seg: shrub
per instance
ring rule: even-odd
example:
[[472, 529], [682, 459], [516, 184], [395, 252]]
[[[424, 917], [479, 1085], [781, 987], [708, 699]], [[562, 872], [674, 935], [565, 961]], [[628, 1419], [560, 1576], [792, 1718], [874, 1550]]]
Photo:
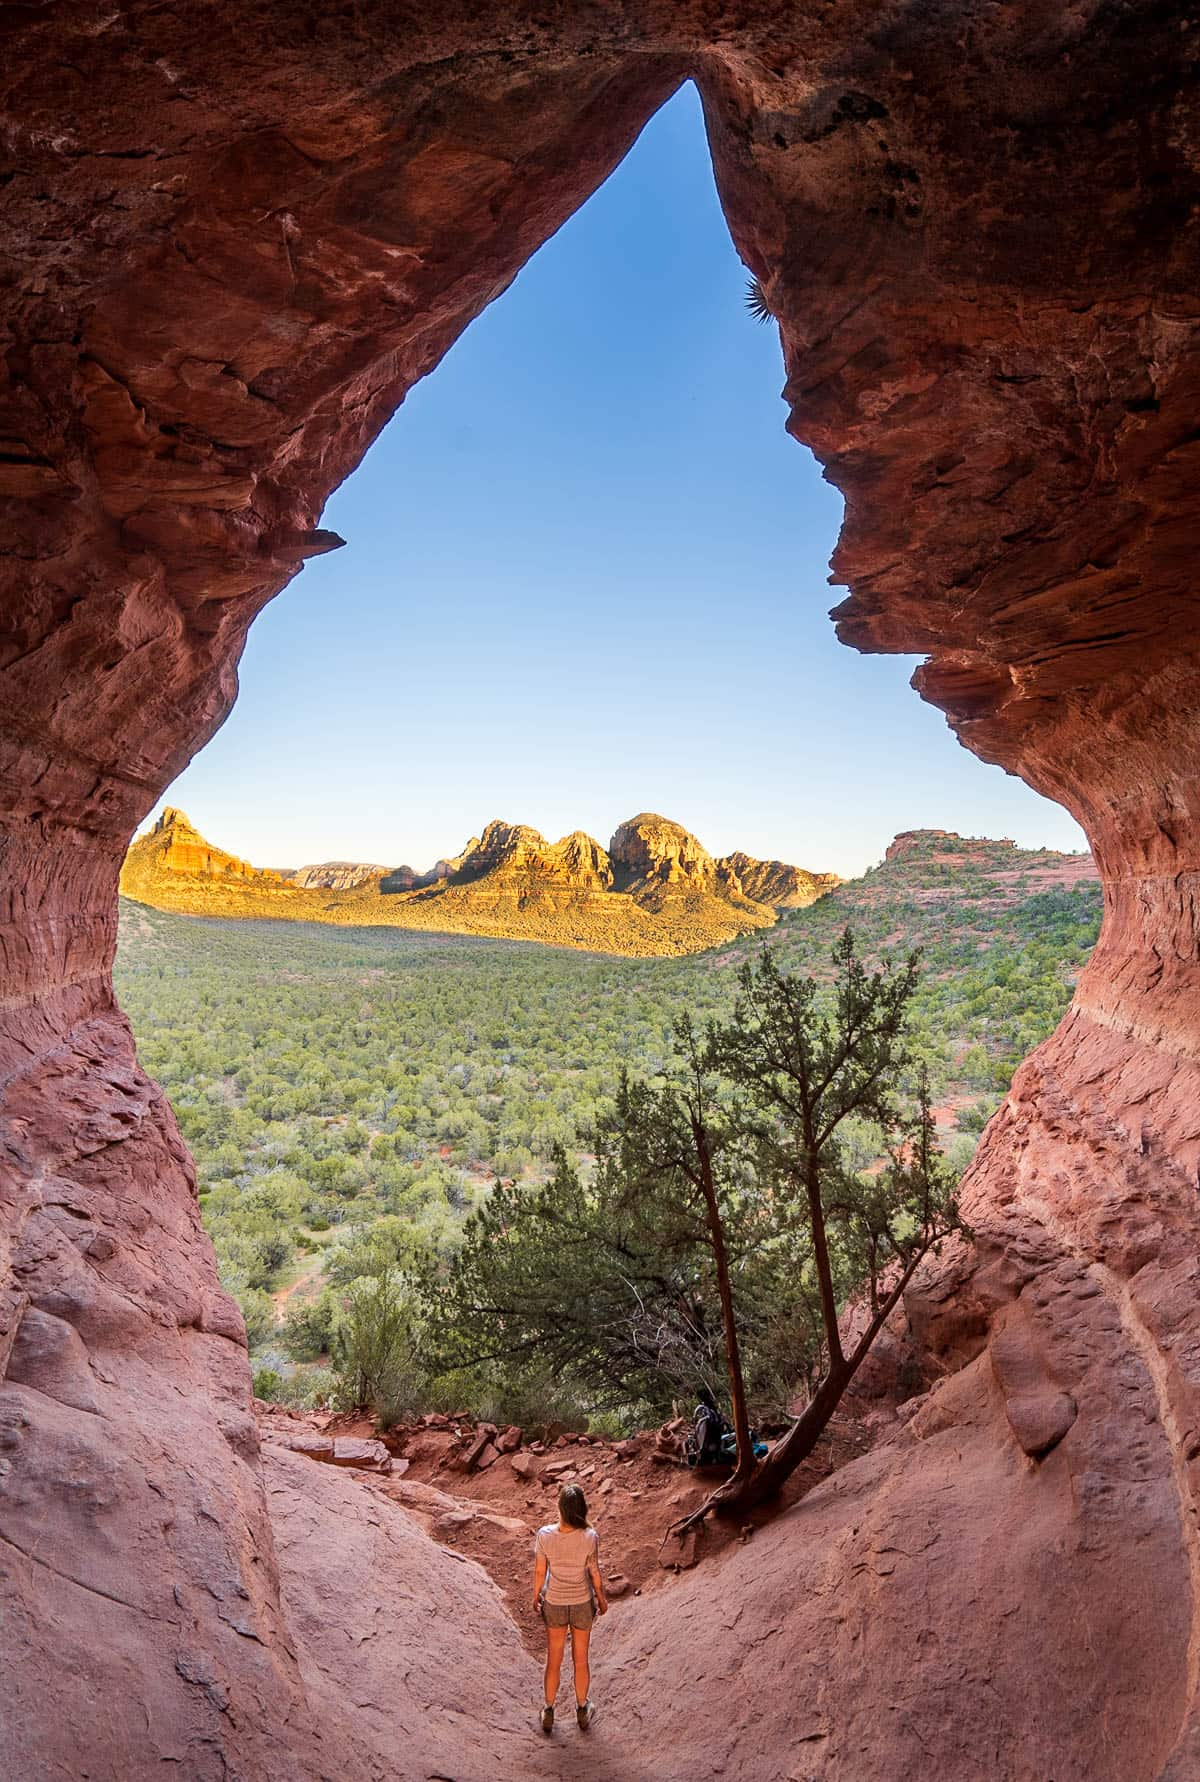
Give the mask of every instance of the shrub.
[[278, 1334], [284, 1350], [294, 1362], [312, 1362], [330, 1351], [336, 1309], [333, 1297], [328, 1291], [313, 1300], [294, 1299], [289, 1302], [287, 1313]]
[[249, 1287], [243, 1289], [237, 1296], [246, 1326], [248, 1347], [253, 1351], [271, 1338], [276, 1332], [275, 1306], [269, 1294], [257, 1287]]
[[478, 1370], [472, 1406], [478, 1418], [501, 1425], [518, 1424], [530, 1434], [542, 1438], [564, 1432], [585, 1430], [589, 1425], [593, 1401], [586, 1390], [543, 1367], [519, 1369], [499, 1368]]
[[961, 1109], [957, 1115], [956, 1123], [960, 1132], [981, 1134], [999, 1104], [998, 1100], [981, 1100], [972, 1106]]
[[270, 1402], [280, 1402], [284, 1385], [282, 1377], [274, 1368], [264, 1367], [256, 1369], [253, 1375], [253, 1389], [255, 1397]]
[[412, 1262], [418, 1246], [411, 1222], [392, 1215], [385, 1215], [366, 1228], [356, 1230], [346, 1238], [329, 1246], [325, 1260], [325, 1275], [333, 1286], [342, 1287], [369, 1276], [378, 1276], [389, 1271], [396, 1273]]
[[296, 1368], [284, 1377], [276, 1400], [292, 1409], [309, 1410], [325, 1409], [330, 1405], [334, 1390], [334, 1380], [329, 1370], [322, 1368]]
[[356, 1280], [348, 1288], [338, 1310], [331, 1348], [337, 1402], [348, 1408], [370, 1408], [386, 1427], [421, 1405], [425, 1375], [418, 1358], [413, 1316], [399, 1276], [390, 1266], [378, 1274]]
[[614, 1411], [605, 1411], [590, 1415], [587, 1426], [587, 1434], [610, 1441], [622, 1439], [636, 1427], [636, 1422], [632, 1416], [624, 1416]]

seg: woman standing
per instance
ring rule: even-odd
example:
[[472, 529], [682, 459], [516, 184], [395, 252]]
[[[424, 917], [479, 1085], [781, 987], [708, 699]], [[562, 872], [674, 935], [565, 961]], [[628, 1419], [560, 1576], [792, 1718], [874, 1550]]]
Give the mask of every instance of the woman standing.
[[586, 1731], [595, 1713], [588, 1697], [590, 1679], [589, 1642], [595, 1613], [605, 1614], [608, 1606], [600, 1570], [597, 1532], [588, 1525], [586, 1499], [580, 1485], [564, 1485], [558, 1493], [559, 1521], [539, 1528], [535, 1545], [534, 1607], [541, 1612], [547, 1631], [547, 1656], [545, 1672], [545, 1705], [540, 1716], [543, 1733], [550, 1734], [554, 1721], [554, 1705], [559, 1686], [567, 1634], [570, 1630], [578, 1727]]

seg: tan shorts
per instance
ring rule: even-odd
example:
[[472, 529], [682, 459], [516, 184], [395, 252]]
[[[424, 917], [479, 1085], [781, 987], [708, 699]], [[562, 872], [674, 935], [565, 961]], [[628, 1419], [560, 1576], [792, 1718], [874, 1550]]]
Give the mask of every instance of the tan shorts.
[[569, 1627], [576, 1630], [591, 1629], [595, 1616], [594, 1605], [590, 1602], [560, 1605], [543, 1601], [541, 1610], [543, 1618], [547, 1627]]

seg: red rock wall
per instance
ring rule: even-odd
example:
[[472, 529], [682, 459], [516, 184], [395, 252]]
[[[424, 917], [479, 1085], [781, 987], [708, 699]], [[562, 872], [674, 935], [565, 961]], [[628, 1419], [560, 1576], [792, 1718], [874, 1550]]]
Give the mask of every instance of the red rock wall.
[[[1200, 612], [1189, 589], [1199, 457], [1195, 173], [1200, 158], [1192, 28], [1159, 4], [719, 5], [325, 9], [304, 3], [108, 9], [68, 0], [12, 10], [1, 82], [9, 145], [0, 466], [5, 588], [0, 659], [0, 1118], [0, 1360], [0, 1753], [21, 1776], [147, 1776], [172, 1757], [183, 1776], [323, 1774], [279, 1600], [236, 1318], [216, 1283], [186, 1157], [165, 1101], [140, 1073], [110, 986], [117, 868], [133, 828], [229, 709], [247, 625], [309, 555], [330, 545], [319, 511], [408, 390], [607, 172], [679, 78], [699, 80], [729, 225], [782, 322], [793, 427], [848, 498], [835, 569], [851, 589], [839, 627], [857, 648], [929, 652], [917, 681], [972, 748], [1070, 806], [1086, 827], [1107, 887], [1105, 931], [1064, 1028], [1025, 1066], [983, 1146], [968, 1192], [981, 1246], [913, 1298], [913, 1323], [948, 1364], [971, 1363], [856, 1489], [905, 1536], [940, 1479], [956, 1502], [938, 1528], [940, 1565], [972, 1588], [930, 1591], [928, 1569], [833, 1563], [852, 1537], [822, 1530], [804, 1563], [829, 1579], [836, 1612], [906, 1641], [908, 1690], [891, 1749], [936, 1776], [1194, 1777], [1196, 1680], [1197, 1206]], [[844, 1732], [851, 1696], [869, 1718], [894, 1714], [903, 1679], [841, 1657], [827, 1686], [841, 1741], [813, 1775], [880, 1778]], [[1097, 1695], [1076, 1714], [1081, 1668], [1021, 1631], [1051, 1603], [1067, 1643], [1086, 1626]], [[977, 1536], [995, 1507], [1001, 1525], [1035, 1531], [1002, 1554]], [[957, 1730], [964, 1678], [982, 1728], [968, 1759]], [[1038, 1738], [1015, 1736], [1036, 1654]], [[1116, 1609], [1137, 1567], [1136, 1655]], [[626, 1681], [630, 1712], [657, 1714], [665, 1691]], [[760, 1729], [741, 1774], [781, 1773]], [[950, 1619], [959, 1669], [938, 1671]]]

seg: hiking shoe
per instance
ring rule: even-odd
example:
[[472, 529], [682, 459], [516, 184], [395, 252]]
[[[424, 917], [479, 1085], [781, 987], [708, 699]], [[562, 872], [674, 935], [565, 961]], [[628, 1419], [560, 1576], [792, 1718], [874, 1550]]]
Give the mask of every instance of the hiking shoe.
[[542, 1709], [540, 1717], [541, 1730], [548, 1735], [552, 1732], [554, 1721], [554, 1707], [546, 1704]]
[[595, 1715], [595, 1710], [590, 1701], [577, 1705], [577, 1723], [580, 1731], [587, 1731]]

